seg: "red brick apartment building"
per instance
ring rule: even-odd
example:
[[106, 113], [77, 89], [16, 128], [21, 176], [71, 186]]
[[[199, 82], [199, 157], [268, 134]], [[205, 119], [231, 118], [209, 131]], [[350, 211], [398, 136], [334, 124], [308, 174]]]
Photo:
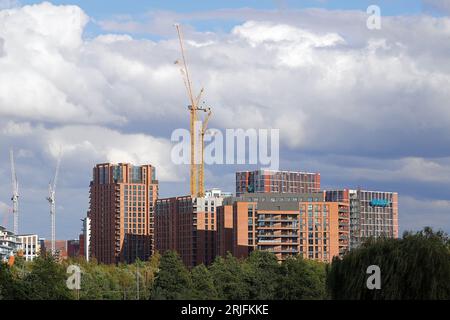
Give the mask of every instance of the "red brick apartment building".
[[246, 257], [252, 250], [259, 250], [273, 252], [280, 262], [288, 257], [299, 255], [305, 258], [328, 262], [334, 257], [344, 255], [349, 250], [349, 204], [342, 202], [326, 202], [322, 191], [317, 193], [291, 194], [268, 193], [260, 194], [246, 194], [239, 197], [225, 199], [222, 206], [218, 208], [217, 217], [218, 232], [216, 241], [218, 254], [224, 256], [228, 251], [237, 257]]
[[303, 172], [283, 171], [261, 170], [254, 171], [244, 171], [236, 172], [236, 197], [246, 193], [303, 193], [320, 192], [320, 173], [309, 173]]
[[[65, 240], [55, 240], [55, 255], [57, 259], [64, 260], [68, 258], [68, 250], [67, 241]], [[51, 240], [44, 240], [42, 241], [43, 245], [41, 247], [41, 251], [51, 253]]]
[[177, 251], [186, 265], [192, 267], [202, 263], [207, 265], [211, 263], [217, 255], [216, 250], [216, 238], [217, 208], [222, 205], [223, 197], [224, 194], [219, 190], [207, 191], [205, 197], [197, 197], [185, 196], [162, 199], [158, 199], [156, 204], [155, 221], [155, 230], [156, 248], [161, 254], [168, 250], [173, 250]]
[[96, 165], [93, 170], [93, 176], [90, 186], [90, 206], [88, 214], [91, 224], [90, 249], [92, 257], [102, 263], [111, 264], [121, 262], [132, 263], [137, 257], [145, 261], [152, 255], [154, 229], [153, 220], [155, 204], [158, 194], [158, 182], [156, 178], [156, 169], [150, 165], [136, 166], [124, 163], [116, 164], [105, 163]]

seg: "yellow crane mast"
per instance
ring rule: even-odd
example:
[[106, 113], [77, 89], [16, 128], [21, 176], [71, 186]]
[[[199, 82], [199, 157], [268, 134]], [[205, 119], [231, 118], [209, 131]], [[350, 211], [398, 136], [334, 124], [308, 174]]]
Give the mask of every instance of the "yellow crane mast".
[[[177, 30], [181, 52], [182, 57], [182, 61], [177, 60], [175, 63], [182, 66], [180, 70], [187, 91], [190, 104], [188, 107], [190, 114], [190, 139], [191, 144], [190, 175], [190, 186], [191, 196], [203, 197], [205, 193], [204, 192], [204, 137], [207, 129], [207, 125], [212, 113], [210, 108], [199, 107], [200, 100], [205, 90], [202, 88], [196, 98], [194, 98], [192, 85], [187, 64], [186, 57], [180, 25], [174, 24]], [[202, 121], [202, 125], [200, 129], [200, 136], [196, 137], [196, 123], [199, 118], [197, 111], [201, 111], [206, 113], [205, 117]], [[200, 143], [197, 144], [197, 139], [200, 139]], [[197, 149], [197, 145], [201, 149]], [[197, 159], [199, 155], [201, 159]]]

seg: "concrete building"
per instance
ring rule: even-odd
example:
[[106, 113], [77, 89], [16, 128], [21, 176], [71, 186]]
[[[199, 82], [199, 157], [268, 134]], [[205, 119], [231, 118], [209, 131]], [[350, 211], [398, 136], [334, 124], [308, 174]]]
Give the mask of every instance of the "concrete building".
[[155, 225], [156, 248], [161, 254], [168, 250], [174, 250], [179, 253], [185, 265], [192, 267], [202, 263], [207, 265], [211, 263], [216, 256], [216, 208], [222, 205], [223, 195], [230, 195], [223, 193], [217, 189], [205, 192], [205, 197], [197, 197], [185, 196], [162, 199], [158, 199], [156, 204]]
[[39, 239], [38, 235], [32, 234], [30, 235], [21, 235], [17, 236], [17, 238], [19, 245], [21, 251], [26, 261], [32, 261], [39, 255], [40, 251], [40, 246]]
[[246, 171], [236, 172], [236, 197], [246, 193], [301, 193], [320, 192], [320, 173], [309, 173], [303, 172], [283, 171], [261, 170], [254, 171]]
[[353, 249], [357, 247], [366, 239], [372, 237], [385, 237], [398, 238], [398, 193], [394, 192], [355, 190], [343, 189], [343, 190], [325, 191], [327, 201], [337, 201], [347, 203], [350, 207], [350, 248]]
[[156, 169], [150, 165], [135, 166], [131, 164], [114, 164], [106, 163], [97, 165], [93, 170], [93, 178], [90, 184], [90, 208], [88, 214], [90, 220], [91, 230], [90, 244], [91, 248], [90, 255], [102, 263], [111, 264], [121, 262], [131, 263], [138, 257], [142, 260], [146, 260], [151, 256], [154, 244], [153, 240], [154, 228], [153, 219], [155, 202], [158, 196], [158, 182], [156, 178]]
[[7, 262], [9, 258], [10, 257], [15, 255], [20, 248], [20, 244], [18, 240], [16, 235], [12, 232], [5, 229], [7, 228], [0, 226], [0, 261]]
[[349, 250], [349, 204], [342, 202], [326, 202], [323, 191], [316, 193], [275, 193], [245, 194], [238, 197], [225, 199], [222, 206], [218, 210], [217, 252], [222, 256], [228, 251], [237, 257], [247, 257], [251, 251], [256, 250], [273, 252], [280, 262], [288, 257], [300, 255], [305, 258], [329, 262], [336, 256], [341, 256]]
[[89, 261], [90, 257], [90, 245], [91, 233], [90, 218], [86, 217], [85, 219], [82, 219], [83, 223], [82, 233], [79, 235], [79, 239], [80, 249], [79, 255], [83, 257], [88, 261]]

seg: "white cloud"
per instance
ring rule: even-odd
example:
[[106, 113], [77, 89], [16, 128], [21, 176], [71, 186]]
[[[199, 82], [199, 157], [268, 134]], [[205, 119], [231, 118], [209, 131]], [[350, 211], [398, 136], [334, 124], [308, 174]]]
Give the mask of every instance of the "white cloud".
[[423, 3], [426, 8], [430, 8], [435, 10], [439, 10], [442, 13], [446, 14], [450, 14], [450, 1], [446, 0], [423, 0]]
[[156, 167], [158, 179], [165, 181], [180, 181], [180, 169], [173, 164], [170, 158], [171, 144], [169, 140], [154, 137], [143, 134], [123, 134], [117, 131], [96, 126], [66, 126], [57, 129], [44, 131], [42, 137], [42, 142], [47, 144], [48, 151], [52, 156], [56, 158], [61, 146], [64, 158], [71, 162], [76, 161], [95, 163], [95, 162], [132, 163], [137, 165], [150, 164]]
[[0, 10], [4, 9], [8, 9], [19, 6], [20, 4], [21, 3], [17, 0], [0, 0]]
[[[374, 33], [367, 30], [365, 12], [314, 10], [277, 12], [247, 9], [179, 14], [164, 12], [153, 13], [148, 22], [140, 23], [126, 17], [100, 24], [108, 30], [126, 29], [131, 32], [151, 32], [164, 35], [169, 39], [155, 41], [138, 39], [128, 35], [103, 34], [91, 39], [82, 37], [90, 18], [77, 6], [58, 6], [42, 4], [0, 11], [0, 140], [2, 146], [14, 146], [23, 157], [17, 161], [22, 174], [45, 188], [59, 145], [65, 146], [65, 187], [86, 190], [92, 165], [100, 161], [151, 163], [157, 167], [158, 177], [164, 181], [178, 181], [187, 174], [183, 169], [171, 165], [169, 136], [172, 129], [188, 126], [187, 98], [178, 69], [173, 63], [180, 55], [173, 21], [235, 18], [244, 21], [229, 32], [197, 32], [190, 26], [185, 26], [186, 48], [196, 90], [206, 87], [205, 100], [214, 108], [210, 128], [281, 128], [282, 156], [295, 162], [292, 169], [303, 170], [306, 154], [317, 158], [329, 156], [328, 162], [313, 161], [309, 167], [324, 169], [323, 176], [356, 180], [444, 183], [449, 183], [450, 153], [450, 110], [448, 106], [450, 78], [449, 49], [450, 19], [427, 16], [384, 17], [382, 30]], [[7, 158], [2, 151], [0, 158], [3, 164], [0, 173], [2, 179], [8, 181]], [[353, 163], [339, 162], [341, 158], [353, 159]], [[212, 181], [221, 181], [212, 175], [208, 174]]]
[[[170, 157], [172, 144], [169, 140], [140, 133], [128, 134], [104, 127], [92, 125], [73, 125], [61, 126], [51, 129], [40, 126], [32, 126], [28, 123], [18, 123], [9, 121], [4, 131], [7, 139], [15, 146], [17, 157], [26, 158], [31, 162], [35, 156], [54, 162], [62, 150], [65, 163], [69, 168], [88, 171], [95, 163], [110, 162], [114, 163], [127, 162], [138, 165], [145, 164], [150, 164], [156, 167], [158, 178], [162, 181], [180, 181], [183, 168], [178, 167], [173, 164]], [[0, 136], [0, 141], [7, 141]]]
[[[352, 15], [355, 21], [363, 21], [364, 14], [317, 11], [298, 12], [298, 15], [315, 16], [322, 21], [328, 19], [336, 29], [332, 31], [315, 30], [316, 26], [300, 27], [287, 18], [290, 24], [273, 21], [252, 20], [236, 27], [228, 34], [187, 34], [187, 47], [194, 85], [206, 87], [206, 99], [215, 112], [210, 125], [221, 128], [234, 127], [255, 128], [280, 127], [283, 144], [295, 149], [331, 149], [335, 152], [372, 140], [375, 132], [392, 138], [385, 141], [384, 148], [397, 149], [400, 139], [415, 138], [422, 144], [434, 133], [434, 128], [450, 133], [450, 111], [446, 106], [450, 93], [440, 88], [450, 85], [450, 65], [438, 55], [428, 60], [431, 48], [418, 48], [417, 38], [409, 37], [411, 24], [423, 39], [432, 39], [439, 42], [432, 51], [439, 52], [439, 45], [447, 47], [441, 38], [446, 38], [450, 31], [450, 19], [425, 17], [385, 18], [384, 29], [375, 36], [365, 33], [366, 39], [355, 46], [353, 38], [362, 37], [348, 32], [337, 16]], [[4, 40], [6, 56], [0, 59], [0, 115], [22, 120], [69, 124], [100, 124], [126, 127], [135, 121], [146, 122], [150, 131], [155, 126], [179, 126], [181, 121], [187, 124], [186, 98], [179, 72], [172, 62], [180, 55], [172, 25], [165, 26], [173, 31], [171, 39], [161, 41], [137, 40], [128, 35], [105, 34], [93, 39], [82, 39], [82, 33], [89, 18], [76, 6], [55, 6], [45, 3], [1, 12], [0, 20], [5, 26], [0, 35]], [[339, 140], [339, 148], [332, 144], [330, 140]], [[442, 148], [444, 141], [434, 141]], [[408, 156], [409, 149], [401, 156]], [[367, 144], [361, 152], [367, 152]], [[322, 139], [324, 135], [333, 139]]]
[[[436, 183], [450, 185], [450, 157], [435, 159], [430, 159], [414, 157], [407, 157], [399, 159], [383, 159], [356, 157], [336, 156], [320, 157], [318, 156], [311, 162], [316, 162], [317, 167], [322, 167], [322, 176], [351, 180], [370, 180], [376, 182], [381, 182], [422, 183]], [[311, 167], [313, 163], [303, 160], [304, 164]]]
[[10, 212], [10, 206], [9, 206], [5, 203], [0, 201], [0, 215], [1, 219], [0, 222], [0, 226], [2, 226], [6, 228], [9, 228], [10, 226], [9, 219], [11, 215]]
[[400, 196], [399, 200], [400, 204], [399, 213], [399, 223], [403, 231], [415, 230], [419, 230], [427, 226], [432, 227], [437, 230], [443, 230], [450, 233], [450, 200], [417, 199], [409, 196]]
[[32, 130], [32, 128], [29, 122], [17, 123], [13, 121], [8, 121], [4, 126], [1, 132], [3, 135], [12, 137], [15, 136], [23, 136], [31, 134]]

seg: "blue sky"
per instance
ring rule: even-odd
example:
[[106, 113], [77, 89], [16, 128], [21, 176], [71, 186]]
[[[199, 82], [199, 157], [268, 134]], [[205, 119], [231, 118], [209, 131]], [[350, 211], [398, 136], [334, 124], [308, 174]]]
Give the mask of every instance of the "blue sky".
[[[280, 128], [281, 169], [321, 172], [323, 188], [361, 188], [375, 190], [397, 191], [400, 195], [400, 230], [420, 229], [427, 225], [450, 231], [450, 92], [450, 30], [450, 1], [446, 0], [252, 1], [128, 1], [94, 0], [52, 1], [56, 5], [76, 5], [80, 7], [43, 5], [25, 9], [19, 6], [41, 2], [20, 0], [18, 10], [9, 15], [0, 15], [0, 177], [0, 204], [0, 224], [6, 220], [10, 198], [8, 147], [15, 147], [21, 191], [22, 226], [24, 232], [36, 232], [48, 238], [47, 183], [53, 174], [57, 144], [64, 144], [68, 149], [63, 160], [57, 197], [58, 215], [58, 238], [76, 238], [88, 206], [88, 189], [92, 167], [95, 163], [125, 161], [156, 164], [162, 197], [188, 193], [187, 169], [174, 166], [166, 159], [172, 129], [187, 127], [186, 97], [179, 72], [172, 62], [180, 57], [173, 22], [181, 22], [184, 28], [195, 87], [206, 86], [205, 98], [215, 109], [210, 125], [220, 130], [228, 128]], [[206, 166], [206, 185], [234, 192], [234, 171], [245, 168], [240, 166]], [[366, 8], [374, 3], [381, 7], [383, 26], [378, 32], [366, 28]], [[9, 3], [14, 0], [0, 0], [0, 9]]]
[[[422, 5], [420, 0], [386, 0], [382, 1], [366, 0], [308, 0], [304, 1], [282, 0], [258, 0], [250, 1], [246, 0], [240, 1], [233, 0], [221, 1], [214, 0], [186, 1], [154, 1], [132, 0], [125, 1], [119, 0], [83, 0], [65, 1], [55, 0], [51, 3], [58, 4], [76, 4], [83, 8], [89, 15], [99, 18], [104, 18], [110, 15], [121, 14], [139, 14], [147, 11], [158, 10], [168, 10], [180, 12], [187, 12], [228, 8], [241, 8], [246, 7], [271, 10], [283, 8], [284, 9], [292, 9], [316, 7], [318, 8], [352, 10], [365, 10], [369, 5], [376, 4], [383, 8], [383, 13], [387, 15], [410, 14], [415, 14], [421, 12]], [[21, 0], [21, 4], [27, 4], [40, 3], [40, 1]]]
[[[131, 0], [127, 1], [115, 0], [76, 0], [72, 1], [58, 0], [53, 0], [52, 4], [74, 4], [80, 6], [89, 16], [97, 21], [102, 20], [115, 18], [117, 16], [129, 15], [133, 17], [133, 20], [140, 21], [148, 19], [148, 13], [161, 10], [182, 13], [203, 12], [226, 9], [232, 9], [249, 8], [263, 10], [283, 10], [287, 11], [292, 10], [310, 8], [321, 8], [331, 10], [352, 10], [365, 11], [371, 5], [375, 4], [382, 8], [382, 15], [388, 16], [403, 15], [414, 15], [422, 13], [424, 8], [421, 0], [386, 0], [382, 1], [364, 0], [303, 0], [299, 1], [289, 0], [270, 0], [238, 1], [234, 0], [220, 1], [215, 0], [211, 1], [153, 1]], [[241, 19], [211, 20], [206, 20], [202, 19], [201, 21], [185, 21], [194, 26], [199, 31], [228, 31], [233, 28], [236, 24], [243, 22]], [[93, 36], [101, 33], [101, 30], [95, 22], [91, 22], [86, 30], [87, 36]], [[137, 33], [141, 38], [160, 39], [159, 35]], [[21, 0], [20, 4], [32, 4], [39, 3], [42, 1], [26, 0]]]

